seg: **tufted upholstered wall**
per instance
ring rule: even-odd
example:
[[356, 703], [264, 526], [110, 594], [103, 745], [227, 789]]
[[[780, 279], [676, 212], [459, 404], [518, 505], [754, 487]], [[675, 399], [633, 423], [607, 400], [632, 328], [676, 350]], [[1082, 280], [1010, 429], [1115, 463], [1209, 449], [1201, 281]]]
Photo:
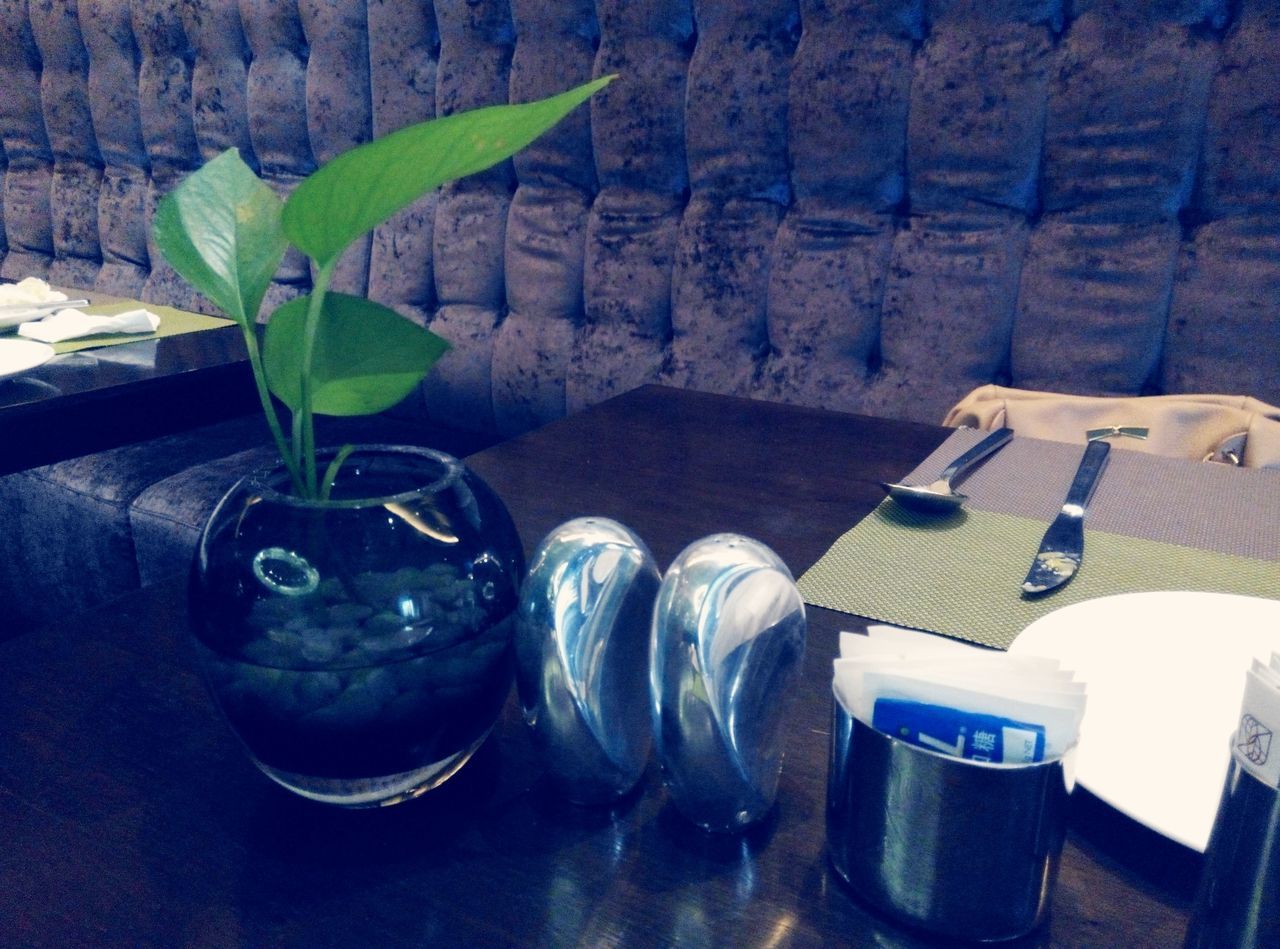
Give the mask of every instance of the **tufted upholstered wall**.
[[[321, 162], [354, 143], [439, 112], [542, 95], [607, 71], [623, 78], [510, 164], [441, 190], [383, 227], [344, 261], [339, 285], [390, 303], [451, 339], [455, 348], [423, 387], [426, 412], [481, 429], [515, 433], [648, 380], [935, 421], [963, 392], [985, 381], [1077, 392], [1225, 391], [1280, 401], [1280, 0], [436, 0], [0, 0], [0, 119], [3, 208], [0, 270], [190, 306], [190, 293], [147, 244], [154, 202], [200, 162], [233, 145], [282, 193]], [[289, 257], [279, 275], [274, 301], [306, 289], [303, 260]]]
[[[0, 0], [0, 272], [187, 306], [201, 306], [148, 243], [155, 202], [201, 162], [234, 145], [280, 194], [345, 147], [438, 113], [541, 96], [609, 71], [623, 77], [512, 162], [440, 190], [378, 229], [343, 261], [337, 285], [388, 303], [454, 342], [399, 421], [442, 420], [490, 436], [518, 432], [648, 381], [937, 422], [966, 391], [984, 382], [1098, 394], [1193, 391], [1244, 393], [1280, 404], [1280, 0], [211, 0]], [[47, 621], [184, 566], [200, 523], [265, 437], [252, 420], [13, 474], [0, 480], [0, 536], [23, 556], [1, 558], [0, 590], [7, 628]], [[305, 261], [286, 257], [268, 301], [281, 301], [308, 288]]]

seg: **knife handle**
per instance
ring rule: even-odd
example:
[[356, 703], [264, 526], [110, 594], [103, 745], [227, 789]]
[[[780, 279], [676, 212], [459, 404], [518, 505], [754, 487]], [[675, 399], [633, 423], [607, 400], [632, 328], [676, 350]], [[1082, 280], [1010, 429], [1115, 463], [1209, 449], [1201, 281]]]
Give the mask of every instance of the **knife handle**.
[[1107, 463], [1111, 447], [1108, 442], [1100, 440], [1088, 443], [1063, 505], [1063, 511], [1083, 513], [1091, 497], [1099, 478]]

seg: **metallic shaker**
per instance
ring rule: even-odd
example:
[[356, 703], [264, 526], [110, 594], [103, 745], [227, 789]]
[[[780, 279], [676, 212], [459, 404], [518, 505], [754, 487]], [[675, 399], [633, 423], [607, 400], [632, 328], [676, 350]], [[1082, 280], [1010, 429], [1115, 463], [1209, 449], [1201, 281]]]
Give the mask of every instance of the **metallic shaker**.
[[783, 731], [801, 670], [806, 630], [804, 603], [785, 564], [766, 545], [736, 534], [716, 534], [693, 543], [676, 558], [664, 578], [654, 611], [650, 666], [652, 711], [655, 745], [670, 796], [683, 816], [710, 831], [736, 831], [762, 818], [774, 804], [783, 756]]
[[1036, 928], [1046, 918], [1065, 834], [1069, 792], [1062, 760], [1015, 766], [980, 765], [899, 741], [852, 717], [837, 701], [834, 705], [828, 785], [827, 818], [828, 853], [836, 871], [864, 901], [899, 922], [956, 939], [994, 941], [1017, 938]]
[[648, 704], [648, 644], [651, 615], [661, 576], [644, 542], [625, 526], [607, 518], [587, 517], [569, 521], [550, 533], [536, 550], [522, 589], [516, 636], [517, 685], [524, 716], [551, 779], [569, 800], [582, 804], [610, 803], [635, 786], [644, 771], [651, 744]]
[[1206, 851], [1201, 880], [1185, 944], [1190, 949], [1280, 946], [1280, 791], [1249, 773], [1233, 755]]

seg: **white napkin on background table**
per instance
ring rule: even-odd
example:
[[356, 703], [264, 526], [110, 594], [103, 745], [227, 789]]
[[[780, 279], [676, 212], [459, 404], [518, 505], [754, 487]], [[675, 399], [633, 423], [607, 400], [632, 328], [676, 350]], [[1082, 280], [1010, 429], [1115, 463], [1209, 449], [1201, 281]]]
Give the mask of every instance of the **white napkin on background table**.
[[9, 284], [0, 284], [0, 305], [37, 304], [62, 301], [68, 299], [65, 293], [55, 290], [45, 281], [36, 277], [27, 277], [15, 283]]
[[154, 332], [159, 326], [161, 318], [145, 309], [138, 309], [112, 316], [92, 316], [75, 309], [65, 309], [43, 319], [22, 324], [18, 328], [19, 335], [46, 343], [54, 343], [85, 336], [103, 334], [133, 334]]

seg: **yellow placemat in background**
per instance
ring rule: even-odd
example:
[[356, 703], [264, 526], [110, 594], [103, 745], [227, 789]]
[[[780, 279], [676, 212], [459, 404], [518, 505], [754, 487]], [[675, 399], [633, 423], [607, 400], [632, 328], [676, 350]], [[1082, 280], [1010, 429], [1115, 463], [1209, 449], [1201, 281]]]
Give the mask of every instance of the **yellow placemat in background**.
[[232, 320], [195, 313], [157, 304], [124, 301], [116, 303], [95, 304], [81, 308], [83, 312], [93, 315], [113, 316], [133, 309], [144, 308], [158, 316], [161, 322], [156, 332], [143, 334], [102, 334], [54, 343], [53, 348], [57, 354], [160, 338], [233, 325]]
[[1038, 600], [1022, 597], [1020, 586], [1046, 528], [1045, 521], [1000, 513], [968, 510], [944, 520], [913, 514], [887, 501], [845, 534], [798, 582], [807, 603], [886, 622], [922, 629], [999, 648], [1007, 648], [1024, 628], [1040, 617], [1069, 604], [1114, 594], [1158, 590], [1195, 590], [1280, 598], [1280, 563], [1087, 529], [1082, 569], [1069, 584]]

